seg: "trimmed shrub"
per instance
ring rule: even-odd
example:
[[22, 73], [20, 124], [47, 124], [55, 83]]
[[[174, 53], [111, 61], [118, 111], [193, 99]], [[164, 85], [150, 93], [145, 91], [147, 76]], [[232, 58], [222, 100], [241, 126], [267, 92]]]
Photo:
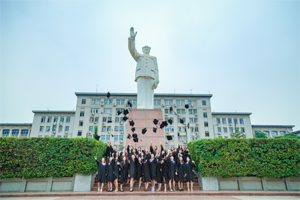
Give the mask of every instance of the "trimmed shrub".
[[271, 138], [265, 139], [258, 138], [244, 139], [228, 139], [217, 138], [213, 139], [205, 139], [189, 142], [188, 146], [192, 158], [198, 165], [200, 172], [203, 177], [220, 177], [224, 178], [233, 177], [244, 177], [251, 176], [276, 178], [295, 177], [299, 177], [300, 171], [300, 155], [299, 151], [300, 147], [300, 141], [297, 139], [291, 139], [281, 138], [275, 139]]
[[0, 178], [25, 178], [23, 179], [46, 177], [71, 177], [76, 173], [80, 173], [86, 175], [94, 173], [98, 170], [97, 165], [94, 159], [95, 156], [100, 158], [104, 155], [106, 148], [106, 143], [92, 139], [84, 138], [26, 138], [0, 137]]

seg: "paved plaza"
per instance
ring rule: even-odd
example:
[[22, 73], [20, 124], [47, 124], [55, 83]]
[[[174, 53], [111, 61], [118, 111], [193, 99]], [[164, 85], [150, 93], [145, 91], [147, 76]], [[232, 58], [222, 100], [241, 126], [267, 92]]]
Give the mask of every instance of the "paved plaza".
[[[255, 200], [300, 200], [300, 197], [286, 196], [146, 196], [142, 198], [144, 199], [142, 200], [180, 200], [184, 199], [193, 200]], [[55, 200], [140, 200], [142, 196], [126, 196], [122, 197], [118, 196], [92, 196], [74, 197], [70, 196], [72, 197], [11, 197], [1, 198], [1, 200]]]

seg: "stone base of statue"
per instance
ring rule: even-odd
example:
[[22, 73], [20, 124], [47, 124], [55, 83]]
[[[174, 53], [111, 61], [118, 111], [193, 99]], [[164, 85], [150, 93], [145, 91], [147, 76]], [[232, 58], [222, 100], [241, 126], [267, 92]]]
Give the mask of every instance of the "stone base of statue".
[[[135, 132], [138, 136], [138, 140], [137, 147], [145, 148], [149, 150], [150, 146], [150, 141], [152, 141], [153, 148], [156, 145], [160, 151], [160, 141], [165, 147], [165, 143], [164, 128], [162, 129], [159, 128], [159, 125], [155, 125], [153, 122], [154, 119], [156, 119], [160, 122], [164, 121], [163, 120], [163, 112], [159, 109], [134, 109], [131, 111], [129, 111], [129, 118], [127, 122], [127, 134], [131, 134], [132, 136], [132, 132], [131, 130], [132, 126], [130, 126], [129, 121], [133, 120], [134, 122]], [[136, 144], [134, 143], [133, 138], [129, 139], [128, 139], [126, 134], [126, 142], [125, 146], [126, 148], [129, 143], [134, 146]], [[146, 128], [147, 130], [146, 134], [142, 134], [142, 129], [143, 129]], [[157, 129], [156, 133], [153, 132], [153, 127], [157, 128]]]

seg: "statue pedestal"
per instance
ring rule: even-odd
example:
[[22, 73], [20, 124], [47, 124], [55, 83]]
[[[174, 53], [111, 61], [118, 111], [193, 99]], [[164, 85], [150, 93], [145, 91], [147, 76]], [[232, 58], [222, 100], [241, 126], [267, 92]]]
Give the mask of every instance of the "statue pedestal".
[[[134, 109], [131, 111], [129, 111], [129, 118], [127, 122], [127, 134], [131, 134], [132, 136], [132, 132], [131, 130], [132, 126], [130, 126], [129, 121], [133, 120], [134, 122], [135, 132], [138, 136], [139, 142], [138, 140], [137, 147], [145, 148], [149, 150], [150, 146], [150, 141], [152, 141], [153, 148], [156, 145], [160, 151], [160, 141], [165, 147], [165, 143], [164, 128], [162, 129], [159, 128], [159, 125], [155, 125], [153, 122], [154, 119], [157, 119], [160, 124], [163, 120], [163, 113], [161, 110], [157, 109]], [[133, 138], [129, 139], [128, 139], [126, 134], [126, 140], [125, 149], [129, 143], [134, 146], [136, 142], [133, 142]], [[144, 134], [142, 134], [142, 129], [144, 129], [145, 127], [148, 131]], [[153, 127], [156, 127], [157, 129], [156, 133], [153, 132]]]

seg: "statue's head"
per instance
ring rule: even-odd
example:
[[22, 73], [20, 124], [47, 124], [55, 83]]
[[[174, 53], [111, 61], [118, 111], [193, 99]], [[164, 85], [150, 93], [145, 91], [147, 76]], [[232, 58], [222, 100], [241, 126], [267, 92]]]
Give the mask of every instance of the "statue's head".
[[149, 55], [150, 53], [151, 47], [147, 46], [143, 46], [145, 47], [142, 47], [142, 50], [143, 54]]

